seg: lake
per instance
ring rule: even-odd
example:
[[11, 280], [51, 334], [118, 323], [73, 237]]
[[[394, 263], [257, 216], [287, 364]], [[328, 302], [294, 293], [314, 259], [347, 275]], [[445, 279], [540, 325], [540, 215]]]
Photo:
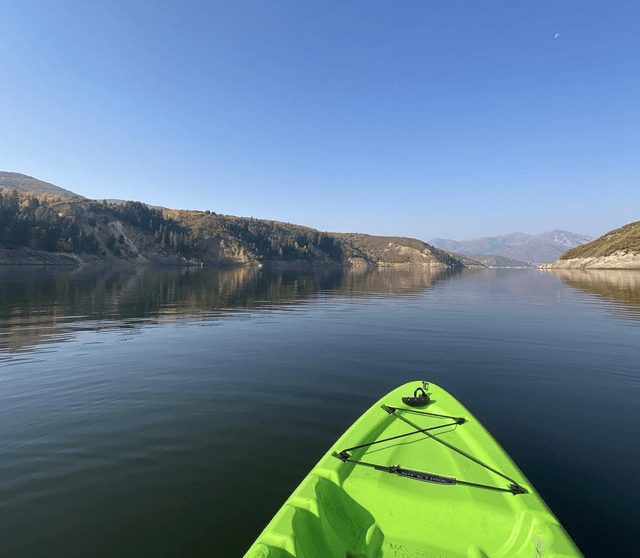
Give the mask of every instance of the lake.
[[363, 411], [398, 384], [421, 378], [437, 383], [459, 398], [494, 435], [534, 485], [585, 555], [635, 555], [640, 514], [640, 271], [465, 270], [460, 272], [416, 269], [326, 270], [302, 273], [255, 268], [140, 268], [73, 271], [40, 267], [4, 267], [0, 271], [0, 553], [3, 557], [242, 556], [275, 512], [321, 456]]

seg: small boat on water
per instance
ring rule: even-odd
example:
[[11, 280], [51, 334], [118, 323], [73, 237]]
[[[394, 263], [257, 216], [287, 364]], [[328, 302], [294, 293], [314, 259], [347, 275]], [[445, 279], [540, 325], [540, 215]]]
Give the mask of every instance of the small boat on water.
[[561, 558], [582, 556], [577, 547], [527, 479], [493, 437], [463, 405], [441, 387], [425, 382], [411, 382], [396, 389], [377, 402], [352, 425], [311, 471], [276, 514], [246, 554], [245, 558], [490, 558], [496, 557]]

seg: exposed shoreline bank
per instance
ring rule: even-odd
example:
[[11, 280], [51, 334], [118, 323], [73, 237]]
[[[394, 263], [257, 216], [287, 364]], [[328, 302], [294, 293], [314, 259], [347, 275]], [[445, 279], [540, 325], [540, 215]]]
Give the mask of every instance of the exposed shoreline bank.
[[168, 258], [139, 258], [133, 259], [115, 258], [102, 258], [84, 253], [80, 254], [61, 252], [50, 252], [39, 250], [17, 249], [0, 249], [0, 267], [24, 267], [28, 266], [43, 267], [60, 267], [73, 268], [89, 266], [116, 266], [120, 267], [135, 266], [151, 267], [156, 266], [189, 267], [236, 267], [241, 266], [299, 270], [322, 269], [361, 268], [371, 269], [382, 268], [416, 268], [445, 269], [452, 267], [440, 262], [433, 261], [427, 262], [404, 262], [400, 263], [374, 262], [368, 261], [363, 258], [353, 258], [342, 262], [332, 261], [280, 260], [253, 260], [245, 261], [202, 259]]
[[633, 252], [619, 251], [608, 256], [600, 257], [587, 257], [559, 260], [551, 264], [540, 266], [540, 269], [635, 269], [640, 270], [640, 255]]

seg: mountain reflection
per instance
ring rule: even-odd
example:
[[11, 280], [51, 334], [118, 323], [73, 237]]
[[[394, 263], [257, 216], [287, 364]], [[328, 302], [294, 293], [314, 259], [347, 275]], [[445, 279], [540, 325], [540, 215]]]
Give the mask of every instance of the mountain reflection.
[[143, 267], [70, 270], [31, 266], [0, 268], [0, 353], [25, 351], [36, 345], [62, 340], [79, 331], [132, 327], [143, 324], [185, 319], [215, 319], [240, 311], [268, 309], [283, 309], [302, 304], [315, 297], [373, 297], [398, 296], [421, 292], [456, 272], [424, 268], [348, 269], [323, 269], [303, 272], [245, 267], [188, 268], [176, 267]]
[[560, 277], [565, 284], [603, 299], [612, 301], [617, 304], [609, 306], [610, 311], [617, 317], [625, 319], [640, 320], [640, 270], [634, 270], [552, 269], [552, 271]]

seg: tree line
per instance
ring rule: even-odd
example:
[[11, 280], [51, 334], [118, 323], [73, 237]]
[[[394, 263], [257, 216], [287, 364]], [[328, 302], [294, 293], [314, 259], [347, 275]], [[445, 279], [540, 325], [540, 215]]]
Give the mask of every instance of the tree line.
[[196, 242], [186, 229], [174, 221], [164, 217], [161, 211], [140, 202], [127, 202], [121, 205], [90, 201], [72, 202], [49, 201], [46, 197], [38, 197], [13, 190], [0, 190], [0, 246], [11, 249], [28, 248], [33, 250], [77, 252], [106, 255], [97, 238], [101, 224], [104, 231], [103, 244], [113, 254], [120, 255], [124, 241], [123, 235], [116, 236], [106, 227], [110, 221], [120, 220], [150, 232], [158, 244], [186, 257], [190, 255]]
[[107, 251], [119, 257], [126, 249], [124, 236], [114, 234], [109, 224], [117, 220], [128, 223], [150, 234], [159, 246], [183, 257], [199, 256], [199, 233], [206, 232], [211, 236], [223, 234], [234, 237], [261, 258], [271, 260], [341, 261], [344, 255], [341, 240], [319, 231], [293, 225], [248, 218], [241, 218], [208, 213], [204, 226], [198, 231], [180, 222], [180, 215], [170, 218], [161, 210], [136, 201], [128, 201], [121, 204], [87, 200], [66, 201], [41, 195], [37, 196], [14, 190], [0, 190], [0, 247], [12, 249], [27, 247], [33, 250], [77, 252], [107, 256]]
[[89, 253], [98, 253], [99, 245], [93, 234], [82, 234], [82, 217], [78, 214], [61, 215], [55, 208], [51, 207], [46, 199], [42, 200], [35, 196], [27, 195], [19, 193], [15, 190], [5, 190], [0, 192], [0, 243], [3, 247], [13, 249], [21, 247], [27, 247], [34, 250], [57, 251], [81, 251]]
[[108, 207], [111, 213], [118, 218], [151, 233], [158, 244], [163, 248], [169, 248], [177, 254], [188, 257], [197, 251], [197, 238], [188, 228], [181, 225], [174, 220], [165, 218], [161, 210], [149, 206], [139, 201], [127, 201], [123, 204], [109, 204]]
[[241, 239], [258, 254], [266, 259], [301, 260], [308, 260], [327, 259], [341, 262], [343, 255], [342, 245], [338, 240], [326, 233], [289, 224], [285, 225], [256, 219], [218, 216], [217, 220], [220, 227], [230, 232]]

